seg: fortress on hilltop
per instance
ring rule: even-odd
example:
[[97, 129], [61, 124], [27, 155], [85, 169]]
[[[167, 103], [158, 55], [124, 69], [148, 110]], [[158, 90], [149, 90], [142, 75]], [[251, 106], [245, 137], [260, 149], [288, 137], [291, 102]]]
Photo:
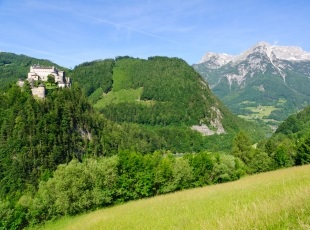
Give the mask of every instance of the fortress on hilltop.
[[[65, 76], [65, 72], [59, 70], [53, 66], [41, 66], [37, 64], [35, 65], [30, 66], [30, 70], [28, 74], [27, 81], [29, 82], [32, 92], [33, 96], [37, 96], [40, 98], [45, 98], [46, 83], [48, 82], [49, 83], [59, 87], [62, 88], [71, 86], [71, 82], [70, 78], [66, 77]], [[20, 80], [16, 83], [20, 86], [24, 86], [24, 81]]]

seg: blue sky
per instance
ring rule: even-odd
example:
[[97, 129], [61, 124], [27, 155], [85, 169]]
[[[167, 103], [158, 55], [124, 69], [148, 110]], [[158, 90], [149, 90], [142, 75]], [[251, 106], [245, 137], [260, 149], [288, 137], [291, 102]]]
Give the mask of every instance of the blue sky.
[[190, 64], [197, 63], [206, 52], [222, 52], [230, 54], [238, 54], [261, 41], [266, 41], [272, 44], [301, 46], [305, 51], [310, 51], [310, 1], [306, 0], [187, 0], [117, 0], [113, 1], [101, 0], [60, 0], [0, 0], [0, 51], [26, 55], [38, 58], [48, 59], [60, 65], [71, 68], [83, 62], [125, 55], [143, 58], [156, 55], [182, 58]]

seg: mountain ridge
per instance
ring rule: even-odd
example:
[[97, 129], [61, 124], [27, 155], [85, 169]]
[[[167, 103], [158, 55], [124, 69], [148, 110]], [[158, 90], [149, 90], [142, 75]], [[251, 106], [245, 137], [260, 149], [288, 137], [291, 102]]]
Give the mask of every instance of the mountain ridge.
[[[240, 115], [253, 114], [244, 104], [248, 101], [255, 104], [256, 108], [260, 104], [266, 106], [274, 106], [274, 110], [269, 115], [265, 116], [276, 120], [281, 121], [289, 115], [305, 107], [310, 101], [310, 95], [306, 89], [306, 86], [310, 86], [310, 53], [297, 46], [283, 46], [271, 45], [266, 42], [260, 42], [238, 55], [233, 55], [210, 53], [205, 54], [200, 62], [192, 66], [208, 81], [213, 92], [234, 112]], [[285, 101], [283, 105], [278, 105], [280, 99]]]
[[297, 46], [284, 46], [272, 45], [267, 42], [263, 41], [257, 43], [253, 46], [245, 51], [237, 55], [231, 55], [226, 53], [222, 53], [208, 52], [205, 54], [199, 62], [199, 64], [209, 61], [210, 58], [215, 57], [221, 61], [223, 61], [221, 65], [219, 66], [222, 66], [230, 62], [234, 62], [235, 63], [243, 59], [254, 51], [258, 51], [262, 52], [263, 51], [269, 54], [268, 56], [272, 55], [273, 54], [277, 59], [284, 60], [294, 61], [294, 60], [298, 61], [302, 61], [304, 60], [309, 61], [310, 59], [310, 52], [304, 51], [301, 47]]

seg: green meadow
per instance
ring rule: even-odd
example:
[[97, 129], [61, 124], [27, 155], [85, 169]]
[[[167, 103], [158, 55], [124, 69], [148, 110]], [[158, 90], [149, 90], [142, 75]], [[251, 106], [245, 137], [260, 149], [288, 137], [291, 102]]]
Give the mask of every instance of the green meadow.
[[252, 107], [248, 106], [250, 107], [245, 107], [246, 110], [251, 111], [251, 113], [247, 115], [237, 115], [240, 117], [247, 120], [255, 120], [259, 119], [264, 121], [265, 122], [269, 122], [273, 124], [278, 124], [279, 122], [273, 119], [268, 119], [267, 117], [274, 111], [279, 109], [274, 106], [262, 106]]
[[255, 115], [261, 118], [263, 118], [265, 115], [266, 117], [270, 115], [272, 111], [277, 110], [275, 109], [278, 109], [273, 106], [259, 106], [257, 107], [249, 107], [245, 108], [248, 109], [252, 111]]
[[295, 167], [244, 177], [238, 181], [198, 188], [131, 202], [116, 206], [99, 210], [86, 214], [75, 217], [68, 217], [52, 222], [47, 223], [42, 229], [68, 229], [72, 230], [77, 229], [140, 229], [259, 229], [310, 229], [310, 165]]
[[249, 112], [249, 114], [243, 115], [237, 115], [240, 117], [247, 120], [255, 120], [259, 119], [264, 121], [265, 122], [273, 123], [278, 125], [279, 121], [272, 119], [267, 118], [272, 114], [273, 111], [280, 110], [281, 106], [282, 108], [286, 102], [287, 101], [283, 98], [279, 98], [275, 105], [260, 105], [253, 101], [249, 101], [245, 100], [239, 104], [243, 109]]
[[105, 95], [93, 106], [96, 108], [102, 108], [110, 104], [115, 104], [123, 102], [136, 102], [140, 100], [140, 97], [142, 93], [142, 88], [143, 89], [142, 87], [137, 89], [123, 89], [119, 91], [115, 92], [116, 91], [111, 91], [107, 94], [103, 94]]

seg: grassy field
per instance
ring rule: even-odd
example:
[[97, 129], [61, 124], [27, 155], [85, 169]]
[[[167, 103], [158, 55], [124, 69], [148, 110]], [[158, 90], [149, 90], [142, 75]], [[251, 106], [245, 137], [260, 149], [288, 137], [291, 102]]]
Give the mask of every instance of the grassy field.
[[[131, 85], [130, 78], [127, 77], [126, 73], [127, 72], [122, 69], [123, 68], [115, 67], [113, 71], [113, 84], [112, 91], [111, 91], [106, 94], [97, 95], [101, 92], [94, 92], [94, 94], [89, 98], [94, 99], [101, 97], [100, 98], [94, 105], [94, 107], [99, 109], [104, 107], [110, 104], [115, 104], [124, 102], [131, 103], [139, 103], [147, 106], [150, 105], [154, 104], [155, 102], [150, 100], [146, 101], [147, 100], [140, 100], [143, 91], [143, 87], [138, 88], [134, 89], [130, 89], [126, 88], [128, 86], [126, 85]], [[130, 62], [129, 65], [133, 65], [133, 63], [139, 60], [135, 60], [134, 62]]]
[[122, 90], [115, 92], [116, 91], [111, 91], [107, 94], [101, 99], [97, 101], [97, 103], [93, 106], [96, 108], [102, 108], [109, 104], [116, 104], [122, 102], [136, 102], [140, 100], [140, 97], [142, 93], [143, 87], [136, 89], [127, 89], [129, 90], [123, 89]]
[[297, 167], [270, 172], [246, 177], [234, 182], [199, 188], [132, 202], [96, 211], [76, 217], [64, 217], [63, 219], [49, 223], [41, 229], [118, 229], [226, 229], [310, 229], [310, 165], [307, 166]]
[[259, 119], [264, 121], [265, 122], [270, 122], [277, 125], [281, 122], [272, 119], [268, 119], [265, 117], [268, 117], [271, 113], [273, 111], [279, 109], [272, 106], [265, 106], [249, 107], [251, 106], [247, 107], [244, 109], [250, 110], [252, 113], [248, 115], [237, 115], [240, 117], [247, 120], [255, 120]]
[[265, 116], [268, 117], [271, 113], [273, 111], [278, 109], [273, 106], [260, 106], [256, 107], [247, 107], [245, 108], [253, 112], [252, 117], [256, 117], [261, 119]]

